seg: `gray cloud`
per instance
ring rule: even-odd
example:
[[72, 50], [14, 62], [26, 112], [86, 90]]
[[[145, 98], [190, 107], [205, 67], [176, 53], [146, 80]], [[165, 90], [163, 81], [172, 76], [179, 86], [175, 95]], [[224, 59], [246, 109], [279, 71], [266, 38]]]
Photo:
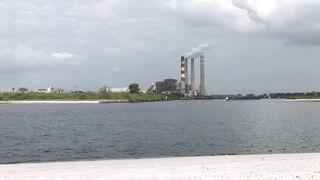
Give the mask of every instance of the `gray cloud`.
[[266, 24], [266, 22], [259, 16], [258, 12], [245, 2], [247, 1], [239, 0], [231, 0], [232, 4], [240, 9], [241, 9], [247, 12], [248, 15], [251, 20], [258, 23]]

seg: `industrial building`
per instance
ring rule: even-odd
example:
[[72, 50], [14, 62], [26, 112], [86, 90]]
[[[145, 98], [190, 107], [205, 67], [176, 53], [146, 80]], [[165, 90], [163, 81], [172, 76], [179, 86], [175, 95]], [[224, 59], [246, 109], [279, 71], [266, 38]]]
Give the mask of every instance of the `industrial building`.
[[155, 91], [157, 93], [165, 93], [169, 94], [176, 93], [177, 91], [177, 87], [178, 81], [175, 79], [165, 79], [165, 80], [160, 82], [156, 82]]
[[163, 93], [170, 94], [179, 93], [179, 89], [178, 82], [176, 79], [164, 79], [166, 80], [155, 82], [157, 83], [153, 83], [150, 88], [149, 88], [147, 92], [151, 92], [158, 93], [158, 94]]
[[[206, 95], [205, 84], [205, 73], [204, 56], [205, 55], [201, 54], [198, 56], [191, 56], [193, 57], [186, 58], [183, 56], [181, 56], [181, 73], [180, 92], [181, 94], [187, 96], [196, 96], [197, 94], [197, 92], [195, 84], [195, 59], [198, 58], [200, 59], [200, 82], [199, 93], [198, 95], [200, 96], [204, 96]], [[191, 78], [189, 78], [189, 70], [188, 61], [191, 60]], [[191, 79], [191, 85], [189, 85], [189, 79]]]
[[157, 82], [156, 85], [156, 93], [170, 92], [174, 92], [177, 91], [177, 80], [175, 79], [166, 79], [162, 82]]

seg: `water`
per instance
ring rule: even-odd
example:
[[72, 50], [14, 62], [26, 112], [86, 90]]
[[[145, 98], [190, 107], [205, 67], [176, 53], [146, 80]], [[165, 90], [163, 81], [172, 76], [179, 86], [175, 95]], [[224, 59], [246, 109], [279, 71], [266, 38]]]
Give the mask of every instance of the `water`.
[[259, 101], [233, 101], [229, 102], [207, 101], [185, 101], [131, 104], [120, 104], [38, 105], [0, 105], [0, 163], [46, 162], [53, 161], [65, 161], [95, 159], [115, 159], [187, 156], [221, 155], [228, 154], [255, 154], [278, 153], [320, 152], [320, 103], [306, 102], [289, 102], [273, 100], [261, 100]]

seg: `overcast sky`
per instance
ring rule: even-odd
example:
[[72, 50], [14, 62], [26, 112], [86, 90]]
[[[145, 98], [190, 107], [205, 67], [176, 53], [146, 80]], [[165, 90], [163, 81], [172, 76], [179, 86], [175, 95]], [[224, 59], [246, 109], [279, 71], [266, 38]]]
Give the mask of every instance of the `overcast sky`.
[[[116, 87], [124, 87], [133, 82], [138, 82], [145, 90], [152, 82], [168, 78], [179, 79], [180, 67], [180, 56], [185, 55], [191, 50], [204, 44], [210, 44], [211, 48], [204, 52], [206, 63], [206, 84], [207, 92], [216, 94], [241, 93], [258, 93], [284, 91], [320, 91], [320, 1], [316, 0], [89, 0], [0, 0], [0, 91], [24, 86], [30, 89], [44, 88], [50, 85], [68, 90], [96, 90], [104, 85]], [[197, 64], [197, 70], [201, 67]]]

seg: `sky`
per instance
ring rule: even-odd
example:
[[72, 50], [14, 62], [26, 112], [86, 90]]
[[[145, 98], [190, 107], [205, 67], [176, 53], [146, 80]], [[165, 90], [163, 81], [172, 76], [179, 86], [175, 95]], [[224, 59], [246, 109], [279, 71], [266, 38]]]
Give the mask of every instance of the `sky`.
[[[0, 91], [5, 91], [11, 88], [27, 87], [32, 90], [50, 86], [62, 88], [68, 90], [89, 90], [94, 91], [105, 85], [115, 87], [124, 87], [133, 82], [139, 83], [142, 89], [147, 89], [153, 82], [162, 80], [166, 78], [180, 79], [180, 56], [186, 55], [200, 47], [206, 47], [203, 53], [205, 57], [206, 87], [208, 94], [221, 94], [285, 92], [320, 91], [320, 1], [315, 0], [171, 0], [29, 0], [0, 0]], [[199, 83], [199, 59], [196, 63], [197, 86]]]

